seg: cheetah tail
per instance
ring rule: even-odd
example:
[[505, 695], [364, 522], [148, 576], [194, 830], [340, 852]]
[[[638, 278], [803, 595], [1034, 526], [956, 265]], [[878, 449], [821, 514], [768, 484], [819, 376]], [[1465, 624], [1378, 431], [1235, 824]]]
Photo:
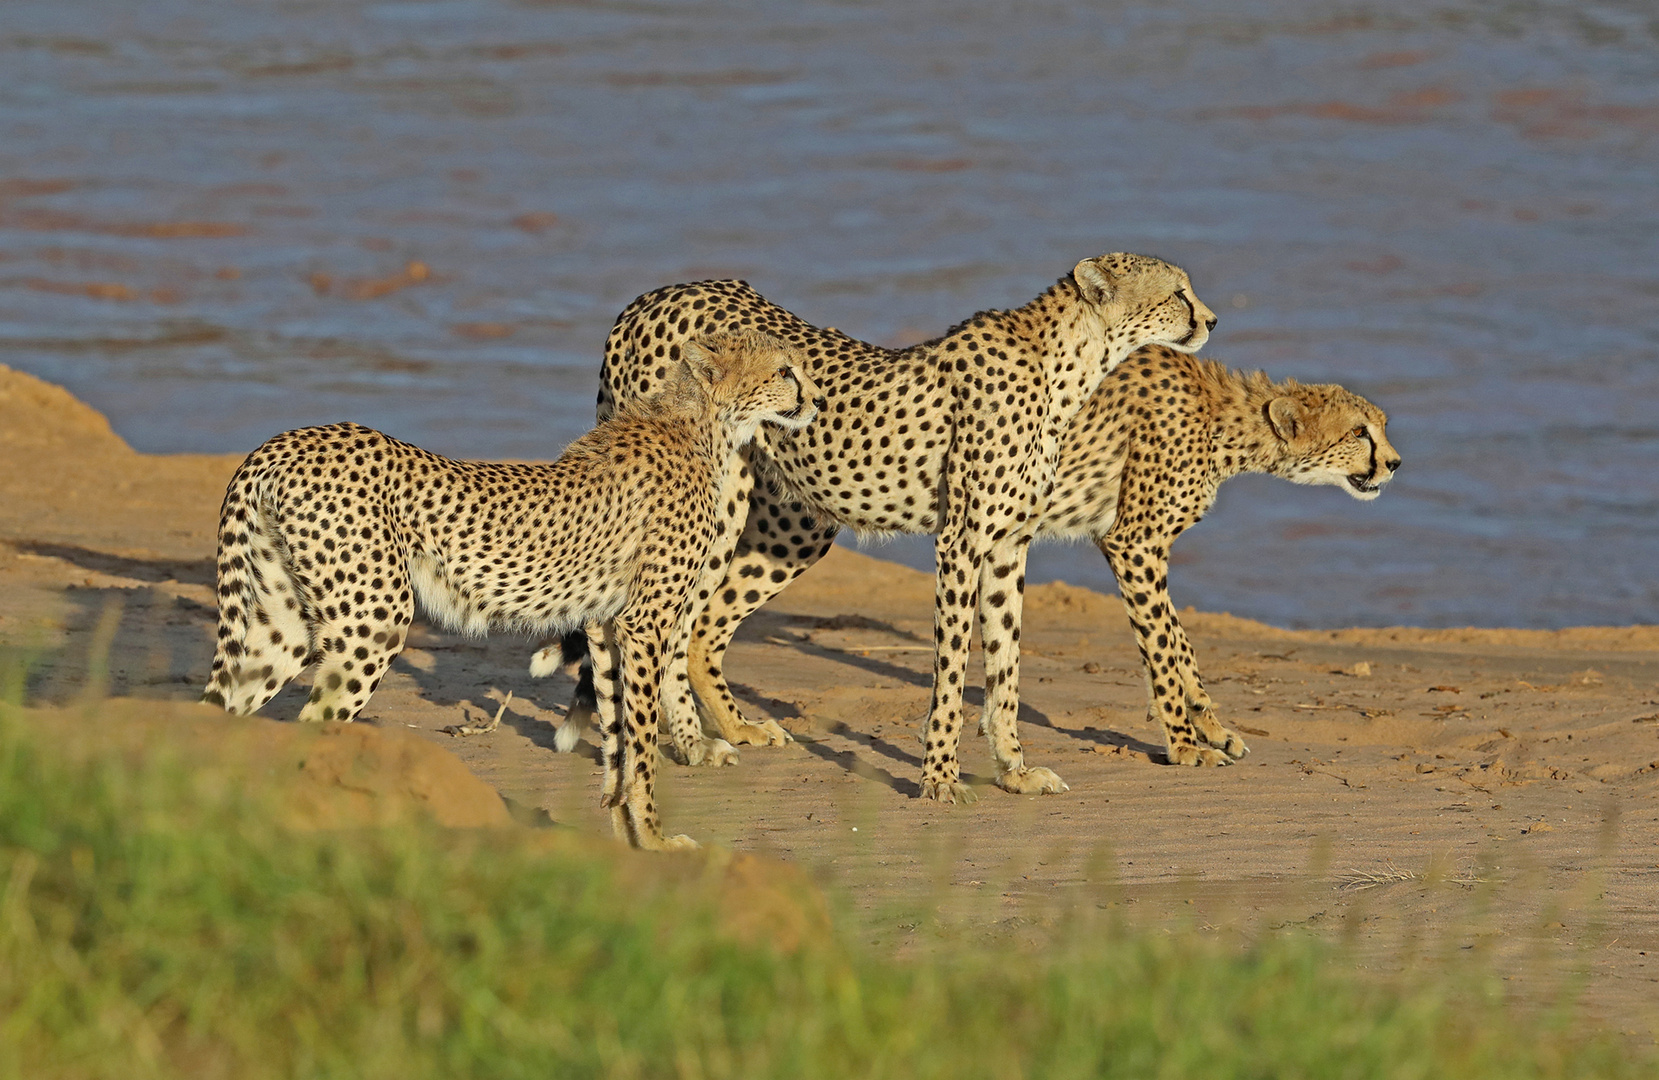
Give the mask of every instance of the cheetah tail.
[[211, 672], [201, 701], [233, 711], [229, 698], [232, 689], [240, 680], [242, 659], [246, 651], [250, 612], [254, 605], [250, 535], [250, 518], [257, 515], [256, 477], [249, 475], [249, 463], [245, 462], [227, 488], [221, 509], [217, 542], [216, 574], [218, 613], [217, 640]]
[[221, 510], [217, 559], [218, 639], [212, 669], [202, 700], [243, 716], [255, 712], [306, 665], [311, 655], [313, 633], [305, 594], [291, 564], [288, 549], [271, 516], [276, 512], [268, 490], [270, 479], [251, 457], [231, 481]]
[[558, 661], [554, 661], [554, 649], [549, 643], [532, 656], [530, 671], [533, 676], [543, 677], [560, 668], [577, 677], [577, 685], [563, 721], [555, 732], [555, 750], [566, 753], [574, 751], [584, 727], [597, 719], [597, 699], [586, 634], [578, 630], [561, 636], [558, 645]]

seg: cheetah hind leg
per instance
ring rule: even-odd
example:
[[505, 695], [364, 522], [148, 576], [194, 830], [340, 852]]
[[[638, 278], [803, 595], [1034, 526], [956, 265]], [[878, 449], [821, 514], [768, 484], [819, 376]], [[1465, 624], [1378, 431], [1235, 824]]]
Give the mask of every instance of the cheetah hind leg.
[[283, 612], [291, 618], [270, 618], [265, 621], [251, 621], [243, 654], [237, 661], [226, 657], [216, 658], [216, 671], [202, 700], [223, 706], [228, 712], [239, 715], [252, 715], [268, 702], [281, 688], [303, 671], [309, 652], [304, 624], [296, 614]]
[[316, 646], [321, 658], [311, 693], [298, 718], [302, 722], [351, 722], [359, 715], [403, 647], [407, 628], [412, 620], [412, 610], [394, 611], [387, 622], [379, 624], [324, 624], [317, 635]]
[[1069, 791], [1069, 786], [1051, 769], [1039, 766], [1024, 768], [1003, 773], [996, 778], [997, 786], [1007, 792], [1019, 794], [1057, 794]]
[[312, 634], [291, 578], [276, 555], [263, 549], [248, 552], [251, 575], [244, 578], [229, 603], [239, 600], [246, 606], [241, 620], [222, 621], [211, 675], [202, 701], [220, 706], [235, 715], [252, 715], [304, 669], [310, 656]]
[[[1071, 789], [1053, 770], [1045, 767], [1022, 766], [1002, 773], [996, 778], [996, 785], [1006, 792], [1020, 794], [1055, 794], [1067, 792]], [[978, 730], [982, 736], [990, 737], [990, 718], [988, 712], [981, 715]]]
[[[668, 737], [665, 745], [677, 762], [693, 767], [735, 765], [740, 755], [732, 743], [723, 737], [707, 735], [698, 701], [693, 695], [687, 669], [687, 652], [683, 643], [669, 660], [661, 691], [661, 727]], [[688, 613], [678, 636], [682, 643], [689, 632], [692, 616]]]
[[741, 623], [829, 552], [840, 524], [815, 518], [803, 505], [789, 501], [766, 469], [756, 469], [759, 474], [750, 495], [747, 519], [720, 581], [694, 622], [688, 645], [688, 678], [706, 724], [733, 745], [781, 746], [795, 739], [775, 720], [753, 721], [742, 716], [723, 670], [724, 657]]
[[774, 720], [753, 721], [741, 716], [723, 673], [723, 655], [711, 657], [708, 652], [708, 638], [698, 637], [691, 644], [691, 655], [688, 662], [690, 685], [699, 715], [705, 727], [719, 731], [723, 744], [732, 745], [780, 746], [795, 740], [790, 733]]
[[948, 804], [971, 804], [977, 802], [978, 797], [972, 787], [959, 781], [939, 780], [922, 780], [919, 797]]
[[288, 649], [280, 649], [268, 654], [262, 650], [250, 652], [239, 664], [227, 663], [209, 684], [203, 698], [204, 702], [221, 705], [228, 712], [238, 715], [253, 715], [304, 668], [304, 657], [295, 658]]

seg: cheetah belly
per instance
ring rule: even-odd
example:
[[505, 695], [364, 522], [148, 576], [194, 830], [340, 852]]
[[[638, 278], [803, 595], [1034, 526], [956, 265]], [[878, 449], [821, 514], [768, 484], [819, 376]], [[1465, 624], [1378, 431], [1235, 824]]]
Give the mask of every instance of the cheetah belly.
[[1081, 487], [1069, 488], [1057, 484], [1054, 500], [1049, 505], [1038, 523], [1037, 536], [1045, 540], [1062, 541], [1091, 540], [1106, 536], [1116, 520], [1120, 494], [1118, 478], [1114, 476]]
[[644, 517], [631, 511], [626, 499], [598, 484], [586, 489], [582, 500], [569, 497], [575, 487], [554, 485], [512, 508], [518, 515], [506, 521], [490, 516], [469, 535], [443, 534], [422, 536], [410, 559], [411, 584], [424, 609], [440, 624], [459, 632], [481, 635], [492, 629], [540, 633], [563, 632], [614, 617], [626, 603], [645, 530]]

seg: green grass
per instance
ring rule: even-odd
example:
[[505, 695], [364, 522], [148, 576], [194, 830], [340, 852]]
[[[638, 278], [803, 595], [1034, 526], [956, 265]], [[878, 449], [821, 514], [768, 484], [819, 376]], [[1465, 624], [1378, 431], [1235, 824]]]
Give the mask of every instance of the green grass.
[[711, 863], [637, 856], [554, 831], [456, 832], [424, 827], [323, 833], [287, 832], [267, 824], [257, 789], [207, 782], [182, 759], [61, 752], [0, 706], [0, 1077], [349, 1077], [353, 1078], [814, 1077], [1266, 1077], [1615, 1077], [1654, 1074], [1622, 1042], [1559, 1018], [1516, 1017], [1493, 998], [1489, 981], [1437, 973], [1433, 985], [1361, 985], [1322, 946], [1303, 938], [1269, 937], [1248, 950], [1226, 949], [1188, 935], [1143, 935], [1084, 919], [1058, 928], [1054, 949], [958, 942], [894, 962], [832, 930], [787, 953], [720, 932]]

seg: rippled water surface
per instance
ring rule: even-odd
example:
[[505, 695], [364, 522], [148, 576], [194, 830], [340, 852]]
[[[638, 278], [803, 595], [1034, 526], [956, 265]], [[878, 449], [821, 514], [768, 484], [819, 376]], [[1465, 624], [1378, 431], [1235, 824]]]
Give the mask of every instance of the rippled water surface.
[[[613, 316], [639, 291], [698, 277], [738, 275], [808, 319], [890, 346], [930, 337], [976, 309], [1023, 304], [1086, 255], [1136, 249], [1180, 262], [1222, 319], [1207, 353], [1281, 376], [1345, 383], [1386, 407], [1405, 468], [1381, 500], [1369, 504], [1260, 477], [1230, 481], [1209, 519], [1176, 546], [1175, 600], [1290, 625], [1659, 623], [1659, 22], [1650, 3], [1220, 3], [611, 3], [307, 0], [9, 0], [0, 7], [0, 361], [69, 385], [143, 451], [238, 451], [296, 425], [351, 417], [454, 456], [550, 457], [590, 424], [599, 349]], [[1094, 548], [1040, 547], [1031, 576], [1110, 586]], [[926, 542], [899, 542], [885, 553], [926, 564]]]

